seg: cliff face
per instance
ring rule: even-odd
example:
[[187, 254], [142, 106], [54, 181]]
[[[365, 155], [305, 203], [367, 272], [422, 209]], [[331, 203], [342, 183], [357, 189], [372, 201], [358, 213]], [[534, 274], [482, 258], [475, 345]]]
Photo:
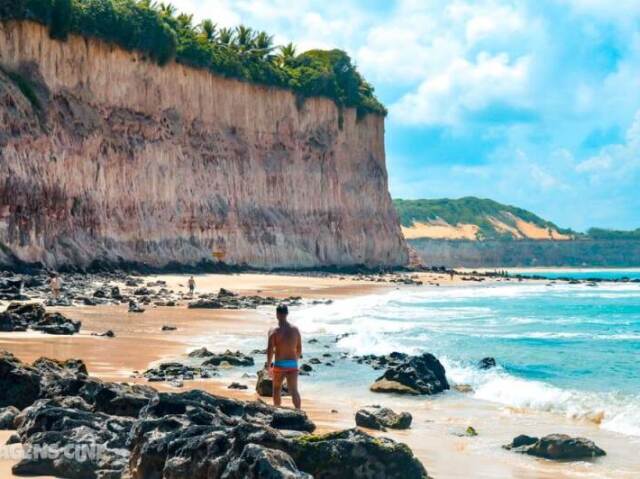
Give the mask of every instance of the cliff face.
[[50, 40], [45, 28], [31, 22], [0, 24], [0, 131], [0, 264], [18, 260], [58, 267], [65, 265], [85, 266], [95, 260], [141, 262], [160, 267], [170, 262], [194, 264], [211, 258], [212, 250], [223, 252], [225, 263], [270, 267], [301, 267], [331, 265], [398, 265], [407, 262], [407, 251], [387, 188], [383, 118], [372, 114], [357, 120], [355, 110], [340, 111], [331, 100], [311, 99], [301, 104], [291, 92], [229, 80], [176, 64], [159, 67], [138, 55], [92, 40], [72, 36], [66, 43]]

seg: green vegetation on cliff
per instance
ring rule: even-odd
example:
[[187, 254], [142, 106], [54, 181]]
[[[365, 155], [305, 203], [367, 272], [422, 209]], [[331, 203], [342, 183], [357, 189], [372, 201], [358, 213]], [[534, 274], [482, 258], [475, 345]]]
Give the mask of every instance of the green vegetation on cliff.
[[51, 38], [65, 40], [70, 33], [97, 38], [128, 50], [140, 52], [162, 66], [172, 60], [194, 67], [207, 69], [219, 75], [260, 84], [290, 89], [301, 98], [320, 96], [332, 99], [339, 107], [356, 107], [360, 116], [366, 113], [387, 114], [384, 106], [376, 99], [373, 89], [359, 73], [346, 53], [340, 50], [314, 50], [298, 54], [292, 44], [280, 47], [273, 46], [273, 37], [264, 32], [257, 32], [248, 27], [220, 28], [209, 19], [193, 26], [193, 15], [177, 14], [173, 6], [144, 0], [1, 0], [0, 5], [0, 20], [32, 20], [48, 26]]
[[516, 227], [516, 221], [521, 220], [541, 228], [550, 229], [567, 234], [574, 234], [569, 230], [564, 230], [526, 210], [512, 206], [502, 204], [492, 200], [473, 197], [466, 197], [458, 199], [429, 199], [409, 200], [395, 199], [394, 204], [399, 215], [401, 224], [406, 227], [411, 227], [415, 222], [426, 223], [441, 220], [451, 225], [466, 224], [479, 226], [478, 239], [507, 239], [512, 237], [510, 234], [496, 227], [496, 220], [510, 227]]
[[616, 230], [597, 228], [590, 228], [587, 232], [586, 236], [591, 239], [598, 240], [640, 240], [640, 228], [633, 230], [626, 231], [622, 230]]

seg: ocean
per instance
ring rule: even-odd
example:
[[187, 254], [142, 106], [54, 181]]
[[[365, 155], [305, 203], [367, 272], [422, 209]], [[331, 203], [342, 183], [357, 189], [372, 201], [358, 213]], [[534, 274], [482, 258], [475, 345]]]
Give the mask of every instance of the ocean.
[[[306, 394], [326, 395], [327, 390], [335, 391], [337, 396], [372, 400], [367, 388], [382, 373], [348, 359], [339, 359], [341, 352], [352, 355], [383, 354], [397, 351], [415, 354], [431, 352], [444, 363], [450, 383], [470, 385], [474, 391], [471, 396], [478, 399], [515, 407], [546, 411], [599, 423], [601, 428], [633, 436], [640, 436], [640, 283], [600, 283], [596, 286], [541, 281], [480, 284], [475, 283], [458, 286], [402, 288], [386, 293], [337, 300], [331, 304], [309, 305], [292, 309], [291, 321], [300, 327], [304, 338], [304, 361], [318, 357], [323, 364], [313, 365], [314, 370], [309, 378], [301, 380]], [[223, 343], [245, 350], [265, 347], [264, 338], [222, 338]], [[478, 368], [478, 361], [487, 356], [495, 357], [498, 367], [486, 371]], [[443, 400], [461, 393], [451, 391], [432, 399]], [[263, 313], [273, 315], [270, 309]]]

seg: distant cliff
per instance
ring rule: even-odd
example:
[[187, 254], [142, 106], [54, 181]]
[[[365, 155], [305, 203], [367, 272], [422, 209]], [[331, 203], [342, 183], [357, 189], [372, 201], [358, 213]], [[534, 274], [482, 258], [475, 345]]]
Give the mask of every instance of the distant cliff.
[[299, 101], [290, 91], [228, 79], [174, 63], [161, 67], [145, 60], [141, 54], [129, 52], [96, 40], [73, 36], [63, 43], [49, 38], [46, 27], [29, 22], [0, 22], [0, 252], [0, 265], [9, 266], [22, 262], [39, 262], [50, 267], [85, 266], [98, 262], [105, 264], [144, 263], [158, 268], [171, 264], [192, 265], [211, 259], [213, 250], [223, 254], [225, 263], [269, 268], [368, 265], [401, 265], [407, 262], [407, 250], [388, 191], [384, 146], [384, 118], [376, 114], [357, 115], [354, 109], [340, 109], [331, 100], [316, 98]]

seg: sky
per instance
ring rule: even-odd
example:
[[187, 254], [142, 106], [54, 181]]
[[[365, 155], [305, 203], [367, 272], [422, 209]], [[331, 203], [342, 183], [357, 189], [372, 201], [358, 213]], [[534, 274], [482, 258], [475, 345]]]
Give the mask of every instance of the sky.
[[274, 34], [276, 44], [295, 43], [300, 51], [315, 48], [339, 48], [347, 51], [388, 109], [385, 138], [390, 190], [394, 198], [431, 198], [479, 196], [525, 208], [562, 226], [581, 231], [593, 226], [624, 229], [640, 228], [640, 0], [297, 0], [173, 0], [178, 10], [194, 14], [196, 21], [208, 17], [223, 27], [244, 24]]

